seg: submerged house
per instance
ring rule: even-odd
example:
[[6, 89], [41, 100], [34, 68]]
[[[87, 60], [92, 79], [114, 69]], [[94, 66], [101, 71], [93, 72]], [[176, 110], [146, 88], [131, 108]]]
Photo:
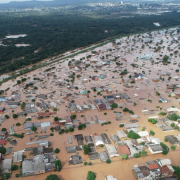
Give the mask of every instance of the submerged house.
[[79, 164], [83, 162], [82, 159], [82, 157], [78, 155], [71, 155], [73, 156], [69, 156], [71, 157], [69, 163], [70, 164], [74, 165]]
[[92, 76], [92, 80], [96, 80], [95, 81], [99, 80], [99, 77], [97, 76]]
[[136, 73], [133, 77], [134, 80], [139, 80], [143, 78], [144, 78], [144, 74], [142, 73]]
[[87, 94], [87, 91], [85, 90], [80, 90], [79, 93], [82, 94]]
[[44, 155], [36, 155], [38, 156], [34, 156], [32, 160], [24, 160], [22, 164], [22, 174], [23, 176], [27, 176], [41, 174], [45, 173], [45, 166], [44, 159]]
[[104, 143], [100, 135], [95, 135], [94, 137], [94, 141], [96, 146], [104, 145]]
[[108, 154], [110, 158], [118, 156], [116, 157], [120, 157], [120, 156], [117, 151], [116, 147], [113, 145], [111, 145], [105, 144], [105, 146], [107, 150]]
[[131, 79], [129, 78], [123, 78], [122, 81], [122, 83], [127, 83], [131, 81]]
[[85, 140], [87, 145], [89, 146], [90, 152], [94, 152], [95, 150], [94, 144], [91, 136], [85, 136]]

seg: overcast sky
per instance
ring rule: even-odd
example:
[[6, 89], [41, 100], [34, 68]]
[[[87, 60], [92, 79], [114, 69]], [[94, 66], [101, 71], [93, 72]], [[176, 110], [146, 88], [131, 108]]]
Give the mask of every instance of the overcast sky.
[[[32, 1], [30, 0], [0, 0], [0, 3], [8, 3], [12, 1], [20, 1], [18, 2], [27, 1]], [[52, 1], [50, 0], [38, 0], [41, 1]]]

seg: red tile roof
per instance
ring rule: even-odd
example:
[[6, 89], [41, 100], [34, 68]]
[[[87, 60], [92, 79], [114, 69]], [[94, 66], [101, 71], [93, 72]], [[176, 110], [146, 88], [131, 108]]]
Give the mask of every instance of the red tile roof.
[[0, 145], [3, 145], [7, 143], [7, 141], [5, 140], [0, 140]]
[[105, 110], [106, 109], [106, 105], [104, 104], [99, 104], [98, 106], [100, 110]]
[[163, 174], [167, 174], [165, 173], [172, 174], [174, 173], [172, 172], [171, 171], [168, 167], [167, 165], [160, 167], [160, 172]]
[[56, 121], [51, 124], [55, 125], [59, 125], [61, 123], [57, 121]]
[[154, 169], [158, 169], [159, 168], [157, 164], [149, 164], [148, 166], [150, 170]]
[[125, 154], [130, 155], [130, 152], [128, 147], [124, 145], [125, 146], [121, 146], [117, 147], [117, 150], [120, 155]]

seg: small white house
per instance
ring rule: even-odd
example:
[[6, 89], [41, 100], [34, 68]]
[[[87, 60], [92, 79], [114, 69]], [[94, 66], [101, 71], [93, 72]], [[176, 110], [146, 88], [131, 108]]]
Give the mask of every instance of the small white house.
[[138, 132], [138, 135], [141, 137], [145, 137], [149, 136], [149, 133], [146, 131], [142, 131]]

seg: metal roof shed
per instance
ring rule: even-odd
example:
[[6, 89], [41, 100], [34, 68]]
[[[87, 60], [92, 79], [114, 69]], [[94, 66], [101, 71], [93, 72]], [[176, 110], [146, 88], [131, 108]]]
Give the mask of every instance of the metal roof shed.
[[106, 151], [103, 151], [99, 153], [99, 157], [101, 161], [107, 161], [105, 160], [109, 159], [108, 154], [107, 155]]
[[68, 143], [71, 144], [72, 144], [73, 140], [72, 142], [72, 137], [69, 136], [68, 139]]
[[120, 131], [116, 131], [116, 133], [119, 138], [123, 138], [127, 136], [123, 131], [119, 130]]
[[14, 152], [13, 157], [13, 162], [20, 162], [24, 159], [22, 158], [23, 156], [23, 151], [18, 151], [20, 152]]
[[24, 123], [24, 128], [25, 130], [29, 130], [33, 127], [33, 123], [31, 122], [28, 122]]
[[119, 141], [120, 143], [120, 139], [117, 135], [113, 135], [113, 133], [110, 137], [110, 140], [111, 138], [116, 145]]
[[12, 159], [3, 159], [5, 160], [1, 160], [0, 165], [0, 174], [7, 173], [11, 173]]
[[95, 145], [97, 146], [102, 145], [104, 145], [104, 143], [100, 135], [95, 135], [97, 136], [94, 136]]
[[100, 134], [100, 135], [102, 139], [105, 144], [111, 144], [111, 143], [110, 139], [109, 139], [107, 134], [105, 133], [104, 133]]
[[68, 153], [76, 153], [76, 146], [70, 146], [66, 147], [67, 154]]
[[138, 135], [142, 137], [149, 136], [149, 133], [146, 131], [141, 131], [137, 133], [139, 134]]
[[127, 129], [140, 127], [139, 126], [139, 124], [135, 123], [131, 123], [133, 124], [125, 124], [125, 128]]
[[171, 165], [172, 164], [170, 159], [157, 159], [158, 164], [162, 167], [163, 166], [167, 165]]
[[92, 160], [99, 159], [99, 154], [96, 152], [91, 153], [89, 155], [89, 159]]
[[112, 157], [118, 156], [116, 157], [120, 157], [120, 156], [117, 151], [116, 147], [113, 145], [111, 145], [105, 144], [105, 146], [109, 155], [110, 159]]
[[45, 122], [41, 123], [41, 126], [42, 128], [50, 126], [50, 122]]

